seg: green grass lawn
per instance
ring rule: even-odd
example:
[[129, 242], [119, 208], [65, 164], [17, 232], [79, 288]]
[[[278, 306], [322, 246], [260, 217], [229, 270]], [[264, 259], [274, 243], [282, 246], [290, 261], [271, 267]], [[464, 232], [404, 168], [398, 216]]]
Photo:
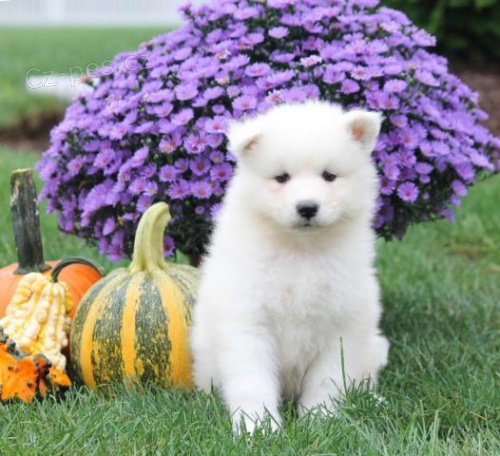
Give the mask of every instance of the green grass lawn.
[[[26, 73], [33, 68], [32, 75], [47, 76], [51, 74], [70, 73], [72, 67], [81, 67], [85, 69], [88, 64], [101, 64], [108, 59], [112, 59], [118, 52], [135, 50], [140, 43], [168, 30], [168, 25], [162, 28], [32, 28], [0, 28], [0, 129], [15, 124], [22, 118], [35, 116], [44, 111], [63, 111], [65, 104], [54, 97], [31, 95], [25, 88]], [[78, 70], [74, 69], [71, 74], [77, 74]]]
[[[386, 401], [378, 404], [366, 391], [352, 392], [333, 419], [298, 419], [290, 412], [285, 412], [285, 427], [272, 435], [257, 434], [251, 439], [232, 437], [228, 417], [218, 398], [192, 392], [163, 390], [152, 387], [130, 391], [116, 386], [97, 393], [82, 389], [71, 392], [60, 402], [49, 400], [28, 405], [16, 404], [0, 407], [0, 456], [45, 455], [192, 455], [197, 454], [230, 455], [312, 455], [316, 454], [359, 455], [500, 455], [500, 228], [500, 177], [479, 183], [469, 194], [457, 214], [457, 223], [440, 222], [414, 227], [402, 242], [380, 243], [378, 263], [385, 310], [382, 325], [392, 344], [389, 363], [381, 375], [380, 390]], [[0, 149], [0, 219], [3, 229], [0, 235], [0, 256], [6, 265], [16, 260], [8, 211], [9, 172], [16, 167], [33, 166], [37, 155]], [[83, 241], [59, 235], [53, 216], [43, 215], [42, 226], [47, 258], [62, 258], [76, 253], [100, 260], [109, 271], [113, 266], [99, 258], [94, 249], [84, 246]]]

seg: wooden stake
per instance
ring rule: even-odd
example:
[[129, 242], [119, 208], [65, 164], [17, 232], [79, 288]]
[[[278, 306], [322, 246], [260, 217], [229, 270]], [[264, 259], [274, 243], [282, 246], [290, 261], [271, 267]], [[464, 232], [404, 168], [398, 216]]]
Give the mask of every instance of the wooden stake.
[[39, 212], [36, 189], [32, 171], [31, 169], [20, 169], [12, 172], [11, 177], [11, 196], [10, 203], [16, 247], [18, 256], [18, 267], [13, 274], [26, 274], [30, 272], [43, 272], [52, 268], [44, 262], [42, 240], [40, 231]]

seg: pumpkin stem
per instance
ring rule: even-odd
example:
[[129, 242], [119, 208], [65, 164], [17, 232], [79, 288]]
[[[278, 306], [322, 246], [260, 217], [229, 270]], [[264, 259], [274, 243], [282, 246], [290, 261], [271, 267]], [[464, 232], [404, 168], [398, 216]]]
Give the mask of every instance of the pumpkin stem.
[[151, 273], [155, 270], [160, 269], [164, 270], [168, 267], [168, 263], [164, 260], [164, 234], [166, 226], [171, 219], [168, 205], [163, 202], [159, 202], [152, 205], [141, 217], [136, 233], [134, 244], [133, 259], [128, 269], [130, 274], [134, 274], [138, 272], [146, 272]]
[[32, 170], [30, 169], [20, 169], [12, 172], [11, 177], [11, 194], [10, 203], [16, 247], [18, 258], [18, 267], [13, 274], [26, 274], [32, 272], [43, 272], [49, 270], [50, 266], [45, 263], [43, 255], [43, 247], [40, 229], [39, 214], [39, 210], [37, 202], [37, 195]]
[[60, 261], [52, 270], [51, 275], [52, 282], [56, 283], [58, 281], [58, 277], [62, 270], [68, 266], [74, 264], [81, 264], [89, 266], [96, 270], [101, 276], [104, 276], [104, 269], [100, 266], [87, 259], [83, 258], [75, 257], [70, 257]]

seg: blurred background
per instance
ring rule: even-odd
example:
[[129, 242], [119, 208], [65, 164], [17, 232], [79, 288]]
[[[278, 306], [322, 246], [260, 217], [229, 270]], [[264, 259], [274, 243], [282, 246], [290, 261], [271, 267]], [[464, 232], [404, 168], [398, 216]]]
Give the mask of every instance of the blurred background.
[[88, 0], [83, 2], [76, 0], [0, 0], [0, 147], [12, 149], [25, 149], [41, 151], [47, 147], [49, 130], [61, 120], [65, 108], [74, 94], [79, 77], [89, 69], [101, 66], [119, 52], [136, 49], [140, 43], [177, 26], [181, 20], [177, 12], [180, 0]]
[[168, 22], [178, 22], [177, 7], [180, 2], [176, 1], [154, 0], [88, 0], [83, 2], [78, 0], [4, 0], [0, 12], [0, 24], [15, 25], [97, 25], [128, 24], [132, 25], [141, 24], [158, 24]]
[[[136, 50], [138, 44], [178, 26], [182, 22], [177, 10], [184, 0], [25, 0], [0, 0], [0, 147], [12, 149], [27, 149], [41, 151], [48, 146], [48, 132], [62, 117], [64, 110], [75, 91], [79, 77], [88, 70], [102, 65], [120, 51]], [[492, 116], [487, 125], [500, 135], [500, 0], [382, 0], [382, 4], [402, 10], [415, 22], [438, 37], [438, 52], [448, 57], [454, 71], [481, 94], [483, 108]]]

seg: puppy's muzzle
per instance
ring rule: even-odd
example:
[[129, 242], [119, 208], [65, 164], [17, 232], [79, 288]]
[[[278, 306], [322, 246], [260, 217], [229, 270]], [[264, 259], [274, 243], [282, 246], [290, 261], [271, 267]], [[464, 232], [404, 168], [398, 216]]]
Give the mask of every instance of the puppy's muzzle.
[[309, 221], [315, 217], [319, 209], [319, 205], [314, 202], [310, 201], [304, 201], [297, 204], [296, 209], [297, 213], [303, 218]]

